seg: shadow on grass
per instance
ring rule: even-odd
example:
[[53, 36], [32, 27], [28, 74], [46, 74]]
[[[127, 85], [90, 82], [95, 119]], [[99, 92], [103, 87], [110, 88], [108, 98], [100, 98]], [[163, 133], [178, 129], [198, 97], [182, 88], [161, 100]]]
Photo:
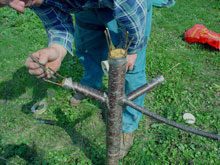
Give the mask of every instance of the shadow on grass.
[[[14, 73], [12, 79], [7, 81], [3, 82], [0, 83], [0, 90], [1, 96], [0, 94], [0, 99], [8, 100], [12, 100], [15, 99], [25, 93], [27, 88], [35, 86], [34, 91], [34, 96], [32, 96], [36, 98], [41, 96], [40, 95], [39, 92], [36, 91], [41, 88], [40, 82], [41, 83], [42, 83], [39, 79], [39, 81], [34, 78], [34, 77], [29, 75], [26, 67], [21, 67]], [[41, 94], [42, 96], [42, 93]]]
[[[28, 69], [24, 66], [20, 68], [13, 74], [13, 75], [11, 80], [5, 81], [0, 83], [0, 105], [3, 104], [7, 103], [8, 101], [13, 100], [21, 96], [23, 94], [22, 99], [33, 99], [30, 102], [22, 106], [22, 111], [27, 114], [31, 113], [30, 108], [37, 102], [47, 97], [48, 93], [48, 89], [52, 89], [56, 88], [56, 87], [45, 82], [41, 79], [38, 79], [28, 73]], [[82, 68], [79, 63], [78, 64], [76, 57], [74, 60], [72, 56], [67, 56], [62, 63], [64, 63], [60, 69], [60, 71], [63, 75], [67, 75], [71, 77], [75, 80], [79, 80], [79, 76], [80, 78], [82, 73]], [[28, 88], [33, 88], [33, 92], [32, 95], [25, 94]], [[76, 61], [75, 63], [72, 61]]]
[[[24, 98], [32, 99], [32, 101], [22, 106], [22, 111], [25, 113], [31, 113], [30, 109], [33, 104], [48, 96], [47, 95], [48, 88], [54, 87], [48, 85], [44, 82], [34, 77], [29, 75], [26, 67], [20, 67], [13, 75], [13, 79], [0, 83], [0, 100], [5, 100], [5, 102], [16, 99], [21, 96]], [[42, 123], [59, 126], [65, 130], [71, 138], [73, 145], [78, 147], [83, 151], [87, 158], [91, 160], [93, 164], [99, 165], [105, 164], [105, 151], [99, 147], [93, 142], [86, 137], [81, 134], [75, 127], [79, 123], [86, 119], [92, 115], [90, 112], [83, 115], [79, 118], [73, 122], [69, 122], [68, 118], [60, 109], [56, 109], [55, 114], [58, 120], [57, 122], [53, 121], [39, 119]], [[35, 149], [25, 144], [18, 145], [9, 145], [3, 146], [3, 153], [2, 157], [6, 159], [10, 159], [11, 157], [18, 156], [26, 161], [30, 164], [34, 163], [37, 157], [37, 153]], [[65, 66], [61, 68], [60, 72], [64, 75], [68, 75], [74, 79], [74, 80], [78, 80], [82, 73], [82, 67], [77, 63], [73, 64], [68, 60], [73, 60], [69, 57], [64, 60]], [[33, 88], [33, 95], [31, 96], [29, 95], [25, 96], [26, 90], [29, 88]], [[2, 163], [0, 158], [0, 164]]]
[[0, 148], [1, 149], [0, 156], [0, 164], [4, 165], [8, 164], [8, 160], [16, 156], [20, 157], [20, 158], [25, 160], [28, 164], [33, 164], [38, 160], [39, 160], [35, 146], [35, 144], [31, 145], [33, 146], [27, 146], [29, 145], [23, 143], [18, 145], [9, 144], [4, 146]]
[[68, 120], [66, 116], [61, 110], [62, 109], [56, 109], [55, 113], [57, 117], [58, 121], [58, 125], [60, 126], [68, 133], [72, 140], [73, 144], [80, 148], [81, 150], [82, 151], [83, 151], [87, 158], [91, 160], [93, 164], [100, 165], [105, 164], [105, 158], [99, 153], [104, 153], [106, 152], [102, 150], [96, 145], [92, 142], [86, 137], [80, 134], [75, 128], [76, 125], [80, 122], [86, 119], [92, 115], [92, 113], [87, 113], [73, 122], [67, 122]]
[[104, 150], [99, 147], [88, 138], [84, 136], [78, 131], [77, 131], [75, 127], [77, 124], [90, 117], [93, 113], [91, 112], [85, 114], [79, 118], [72, 122], [68, 122], [68, 118], [67, 117], [61, 109], [56, 109], [55, 111], [56, 119], [57, 117], [58, 121], [47, 120], [37, 119], [38, 120], [42, 123], [52, 125], [58, 126], [64, 129], [66, 132], [71, 138], [73, 145], [74, 145], [80, 148], [81, 151], [83, 151], [87, 158], [91, 160], [92, 164], [97, 165], [101, 165], [105, 164], [105, 150]]
[[[7, 81], [3, 82], [0, 83], [0, 90], [1, 96], [0, 94], [0, 99], [2, 103], [8, 103], [6, 102], [15, 99], [19, 97], [26, 92], [27, 88], [33, 88], [33, 90], [32, 101], [26, 105], [24, 105], [22, 109], [26, 109], [29, 108], [30, 110], [30, 105], [32, 106], [34, 102], [38, 101], [46, 97], [47, 91], [47, 85], [41, 80], [39, 80], [29, 74], [28, 75], [27, 68], [25, 67], [21, 67], [14, 73], [12, 79]], [[29, 98], [30, 96], [26, 95], [28, 96], [22, 96], [25, 98]], [[23, 111], [27, 113], [29, 112], [25, 111]]]

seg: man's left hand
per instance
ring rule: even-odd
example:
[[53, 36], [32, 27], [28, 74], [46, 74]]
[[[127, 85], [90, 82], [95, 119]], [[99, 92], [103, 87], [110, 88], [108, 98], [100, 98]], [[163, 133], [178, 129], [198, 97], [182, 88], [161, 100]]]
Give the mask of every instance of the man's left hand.
[[22, 13], [23, 11], [24, 13], [25, 7], [33, 6], [34, 5], [38, 5], [42, 4], [43, 0], [0, 0], [0, 7], [9, 6], [17, 11]]
[[132, 55], [127, 55], [127, 62], [126, 71], [132, 71], [134, 69], [135, 61], [136, 63], [137, 54], [130, 54]]

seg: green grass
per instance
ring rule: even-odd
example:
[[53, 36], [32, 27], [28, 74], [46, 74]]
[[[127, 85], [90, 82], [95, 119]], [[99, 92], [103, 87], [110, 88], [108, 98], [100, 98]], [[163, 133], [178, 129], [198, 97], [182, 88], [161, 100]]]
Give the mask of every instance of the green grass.
[[[24, 15], [20, 15], [8, 9], [0, 9], [0, 64], [1, 68], [0, 75], [0, 164], [103, 164], [105, 160], [105, 125], [100, 116], [101, 111], [97, 102], [89, 99], [85, 100], [79, 107], [71, 108], [68, 103], [71, 93], [62, 89], [45, 83], [29, 75], [24, 65], [25, 60], [28, 54], [46, 46], [46, 34], [39, 20], [32, 12], [28, 11]], [[206, 46], [196, 44], [190, 45], [184, 42], [182, 37], [185, 30], [197, 23], [204, 24], [210, 29], [220, 33], [219, 14], [220, 4], [219, 0], [212, 0], [208, 2], [204, 0], [178, 0], [175, 7], [167, 9], [154, 9], [152, 33], [147, 55], [147, 66], [148, 80], [160, 74], [165, 75], [166, 83], [156, 89], [146, 97], [146, 106], [152, 111], [177, 122], [184, 123], [182, 116], [186, 111], [195, 115], [196, 121], [194, 127], [201, 128], [213, 133], [220, 133], [220, 53]], [[211, 164], [220, 164], [220, 146], [218, 142], [186, 133], [154, 121], [147, 130], [149, 118], [144, 117], [136, 134], [134, 145], [129, 153], [120, 164]], [[60, 72], [64, 75], [72, 76], [78, 82], [82, 74], [82, 68], [75, 57], [68, 56], [65, 60]], [[46, 96], [49, 104], [48, 111], [41, 115], [34, 115], [29, 111], [32, 104]], [[37, 118], [54, 121], [52, 125], [38, 123]], [[169, 71], [174, 65], [176, 67]]]

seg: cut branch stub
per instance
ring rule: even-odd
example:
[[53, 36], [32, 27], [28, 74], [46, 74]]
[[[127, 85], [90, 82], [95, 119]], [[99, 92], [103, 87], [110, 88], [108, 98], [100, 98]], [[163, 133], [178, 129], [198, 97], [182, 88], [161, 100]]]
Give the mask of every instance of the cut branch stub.
[[120, 48], [116, 49], [114, 49], [110, 51], [110, 56], [109, 54], [110, 58], [112, 58], [113, 59], [126, 57], [126, 53], [127, 54], [125, 50]]

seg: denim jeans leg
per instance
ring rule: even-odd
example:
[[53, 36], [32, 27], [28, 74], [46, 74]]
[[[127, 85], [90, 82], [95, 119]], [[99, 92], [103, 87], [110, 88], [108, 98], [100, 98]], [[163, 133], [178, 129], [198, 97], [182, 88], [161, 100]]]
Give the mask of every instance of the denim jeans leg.
[[[101, 61], [106, 60], [107, 58], [107, 46], [105, 38], [103, 31], [87, 29], [81, 27], [76, 24], [75, 29], [75, 38], [76, 54], [78, 57], [84, 68], [84, 72], [83, 76], [81, 80], [81, 84], [89, 86], [98, 89], [100, 89], [102, 85], [102, 81], [103, 73], [101, 66]], [[97, 20], [95, 12], [91, 11], [84, 11], [86, 12], [81, 12], [75, 15], [77, 18], [86, 23], [90, 23], [93, 21], [97, 23], [98, 24], [102, 24], [99, 22], [97, 22]]]
[[[146, 77], [145, 66], [146, 68], [146, 57], [147, 43], [146, 45], [141, 51], [137, 52], [138, 57], [136, 61], [134, 70], [127, 73], [125, 79], [125, 91], [126, 95], [130, 93], [132, 91], [143, 85], [147, 82]], [[139, 122], [142, 116], [142, 113], [128, 106], [126, 106], [123, 112], [123, 117], [122, 122], [123, 120], [122, 127], [122, 131], [126, 133], [130, 133], [136, 130], [138, 127]], [[151, 32], [152, 12], [152, 0], [148, 0], [147, 3], [147, 15], [146, 19], [147, 19], [145, 35], [147, 41], [149, 40], [150, 32]], [[134, 100], [133, 102], [140, 106], [144, 106], [144, 101], [145, 95], [142, 95]]]
[[[145, 68], [146, 64], [146, 47], [137, 53], [138, 58], [137, 58], [135, 66], [133, 71], [131, 71], [127, 72], [125, 79], [125, 91], [126, 95], [128, 94], [139, 87], [147, 83], [146, 76]], [[122, 131], [126, 133], [130, 133], [137, 129], [138, 127], [139, 122], [142, 116], [142, 113], [128, 106], [126, 106], [123, 112], [123, 116]], [[135, 103], [140, 106], [144, 106], [144, 101], [145, 95], [143, 95], [132, 101]]]

